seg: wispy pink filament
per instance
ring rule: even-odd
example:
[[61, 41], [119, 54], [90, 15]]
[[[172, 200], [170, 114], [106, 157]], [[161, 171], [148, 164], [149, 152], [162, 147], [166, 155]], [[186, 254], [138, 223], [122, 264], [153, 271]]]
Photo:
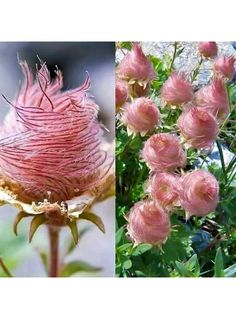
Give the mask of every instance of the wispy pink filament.
[[23, 61], [21, 64], [25, 77], [24, 85], [15, 101], [11, 103], [12, 107], [5, 120], [0, 135], [0, 173], [18, 184], [23, 190], [23, 197], [42, 201], [50, 191], [52, 200], [60, 201], [72, 198], [77, 193], [84, 192], [93, 186], [97, 185], [109, 169], [112, 161], [107, 158], [107, 154], [101, 148], [101, 140], [102, 130], [97, 120], [98, 106], [85, 94], [90, 85], [89, 77], [81, 87], [68, 91], [60, 92], [63, 84], [61, 72], [57, 70], [55, 80], [51, 81], [49, 72], [44, 62], [37, 73], [36, 81], [34, 81], [27, 64]]

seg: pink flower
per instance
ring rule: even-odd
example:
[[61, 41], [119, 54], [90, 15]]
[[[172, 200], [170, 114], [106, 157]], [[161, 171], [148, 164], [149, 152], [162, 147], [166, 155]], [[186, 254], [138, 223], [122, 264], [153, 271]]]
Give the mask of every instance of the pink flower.
[[49, 72], [44, 62], [37, 73], [35, 82], [26, 62], [22, 62], [21, 66], [25, 76], [25, 82], [17, 98], [13, 103], [9, 102], [12, 107], [3, 124], [0, 135], [0, 172], [2, 185], [9, 186], [11, 191], [15, 191], [20, 200], [30, 203], [34, 201], [42, 201], [46, 198], [53, 202], [67, 200], [99, 186], [109, 170], [113, 161], [102, 148], [101, 136], [103, 131], [97, 119], [98, 107], [88, 96], [86, 92], [90, 85], [89, 77], [81, 87], [67, 91], [60, 91], [63, 85], [61, 72], [57, 69], [55, 81], [51, 81]]
[[117, 78], [116, 79], [115, 95], [116, 99], [116, 108], [119, 110], [120, 107], [125, 103], [128, 98], [129, 92], [129, 88], [127, 82], [124, 81]]
[[201, 54], [205, 57], [207, 58], [211, 58], [216, 56], [217, 54], [217, 46], [216, 42], [199, 42], [198, 45], [198, 49], [200, 53]]
[[195, 171], [191, 172], [184, 176], [182, 181], [182, 185], [180, 199], [182, 207], [186, 210], [188, 216], [189, 215], [204, 216], [210, 212], [215, 210], [216, 207], [219, 200], [219, 186], [218, 182], [214, 176], [210, 173], [206, 171], [200, 170]]
[[179, 198], [180, 184], [180, 180], [179, 176], [174, 174], [163, 172], [161, 173], [154, 173], [152, 177], [151, 175], [150, 182], [150, 191], [153, 199], [159, 203], [162, 207], [169, 208], [174, 205], [177, 204]]
[[214, 78], [211, 84], [201, 88], [200, 90], [196, 92], [195, 97], [195, 103], [199, 106], [203, 107], [207, 110], [211, 112], [219, 121], [222, 121], [229, 113], [229, 105], [227, 93], [223, 79], [219, 78]]
[[128, 222], [128, 227], [127, 225], [128, 232], [133, 241], [137, 244], [144, 243], [156, 245], [161, 244], [165, 241], [168, 236], [170, 232], [170, 222], [168, 214], [165, 210], [152, 201], [140, 201], [133, 206], [130, 211], [127, 218]]
[[187, 141], [188, 144], [195, 148], [204, 149], [211, 148], [215, 140], [218, 133], [218, 126], [217, 122], [215, 118], [211, 113], [204, 109], [200, 107], [192, 107], [185, 110], [180, 116], [177, 122], [177, 126], [178, 126], [182, 135]]
[[117, 73], [119, 77], [126, 80], [130, 80], [143, 82], [147, 83], [155, 79], [156, 78], [156, 74], [151, 62], [149, 60], [144, 54], [141, 47], [138, 43], [134, 43], [132, 49], [122, 60], [117, 68]]
[[122, 118], [123, 123], [127, 126], [129, 131], [132, 133], [139, 133], [144, 134], [153, 129], [160, 123], [160, 113], [155, 103], [149, 98], [142, 97], [136, 99], [131, 103], [126, 103], [124, 107]]
[[145, 142], [144, 147], [142, 151], [142, 157], [150, 168], [155, 171], [172, 171], [179, 167], [184, 167], [186, 163], [186, 156], [180, 144], [178, 139], [175, 135], [168, 133], [162, 133], [153, 135]]
[[168, 104], [173, 105], [178, 105], [180, 104], [190, 102], [193, 97], [193, 91], [191, 83], [187, 80], [185, 74], [181, 72], [177, 73], [178, 72], [173, 72], [164, 84], [161, 92], [161, 96], [164, 101]]
[[213, 66], [215, 71], [218, 75], [222, 75], [230, 80], [232, 80], [233, 77], [235, 73], [235, 69], [234, 65], [235, 61], [235, 57], [231, 56], [232, 57], [222, 56], [214, 60], [214, 62]]

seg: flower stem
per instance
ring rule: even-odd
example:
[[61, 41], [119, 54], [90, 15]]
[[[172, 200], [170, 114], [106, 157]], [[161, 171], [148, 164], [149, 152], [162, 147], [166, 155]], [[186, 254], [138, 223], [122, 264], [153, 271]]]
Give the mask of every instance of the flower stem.
[[48, 227], [49, 235], [50, 250], [49, 265], [49, 271], [48, 273], [49, 277], [58, 277], [59, 259], [59, 229], [58, 227], [50, 226]]
[[7, 267], [3, 261], [2, 257], [0, 257], [0, 266], [8, 278], [9, 277], [13, 277], [13, 276], [10, 271], [9, 271]]

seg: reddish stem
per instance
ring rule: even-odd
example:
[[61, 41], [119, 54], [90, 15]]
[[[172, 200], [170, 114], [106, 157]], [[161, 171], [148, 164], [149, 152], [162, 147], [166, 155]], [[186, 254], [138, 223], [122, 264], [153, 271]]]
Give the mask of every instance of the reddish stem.
[[49, 233], [50, 252], [49, 259], [49, 274], [48, 272], [49, 277], [58, 277], [59, 259], [59, 228], [57, 227], [50, 226], [48, 227]]

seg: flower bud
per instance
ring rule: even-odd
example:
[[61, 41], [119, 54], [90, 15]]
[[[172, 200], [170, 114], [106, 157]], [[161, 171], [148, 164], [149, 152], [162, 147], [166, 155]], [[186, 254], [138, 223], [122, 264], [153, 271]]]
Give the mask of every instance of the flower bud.
[[198, 45], [198, 49], [201, 55], [202, 55], [207, 58], [212, 58], [216, 56], [217, 54], [217, 46], [216, 42], [199, 42]]
[[216, 74], [224, 77], [230, 80], [232, 80], [235, 73], [235, 69], [234, 65], [235, 61], [235, 57], [231, 56], [232, 57], [222, 56], [214, 60], [213, 67]]
[[115, 93], [116, 101], [116, 108], [118, 112], [120, 108], [124, 103], [125, 103], [128, 98], [129, 92], [129, 88], [127, 82], [124, 81], [117, 78], [116, 81]]
[[170, 208], [176, 204], [177, 204], [179, 198], [180, 184], [180, 180], [179, 176], [174, 174], [164, 172], [160, 173], [156, 172], [151, 176], [150, 181], [150, 187], [149, 185], [150, 190], [153, 200], [157, 201], [162, 207], [170, 209]]
[[181, 134], [190, 146], [194, 148], [201, 149], [206, 149], [211, 148], [215, 140], [218, 133], [218, 125], [215, 117], [211, 113], [204, 109], [200, 107], [190, 107], [183, 112], [180, 116], [177, 122], [177, 125], [180, 130]]
[[182, 185], [180, 197], [181, 205], [186, 211], [188, 215], [204, 216], [211, 212], [215, 210], [216, 207], [219, 200], [219, 186], [218, 182], [214, 176], [210, 173], [199, 169], [189, 173], [183, 177], [182, 181]]
[[163, 86], [161, 93], [161, 96], [164, 101], [168, 104], [173, 105], [181, 105], [179, 104], [190, 102], [193, 97], [193, 91], [191, 83], [187, 80], [185, 74], [181, 72], [178, 73], [174, 71], [166, 81]]
[[122, 116], [122, 121], [128, 128], [129, 132], [134, 133], [139, 133], [143, 135], [149, 131], [155, 128], [160, 122], [160, 113], [155, 103], [149, 98], [142, 97], [136, 99], [131, 103], [127, 103], [125, 104]]
[[120, 78], [127, 80], [131, 82], [134, 81], [147, 83], [155, 79], [156, 78], [156, 74], [151, 62], [149, 60], [144, 54], [141, 47], [138, 43], [134, 43], [132, 49], [123, 59], [120, 63], [117, 68], [117, 73]]
[[155, 203], [151, 201], [140, 201], [133, 206], [130, 211], [127, 217], [128, 223], [127, 229], [130, 236], [135, 244], [145, 243], [149, 244], [158, 245], [162, 244], [168, 236], [170, 232], [170, 222], [168, 213], [162, 208]]
[[186, 156], [180, 144], [178, 139], [175, 135], [168, 133], [159, 133], [161, 134], [156, 134], [152, 136], [145, 142], [144, 147], [142, 151], [142, 157], [150, 168], [155, 171], [173, 171], [179, 167], [184, 167], [186, 163]]
[[225, 119], [229, 113], [229, 103], [226, 88], [223, 79], [219, 78], [214, 78], [211, 84], [208, 85], [203, 87], [198, 91], [196, 92], [195, 97], [195, 102], [197, 106], [200, 106], [211, 112], [219, 121], [221, 121]]

